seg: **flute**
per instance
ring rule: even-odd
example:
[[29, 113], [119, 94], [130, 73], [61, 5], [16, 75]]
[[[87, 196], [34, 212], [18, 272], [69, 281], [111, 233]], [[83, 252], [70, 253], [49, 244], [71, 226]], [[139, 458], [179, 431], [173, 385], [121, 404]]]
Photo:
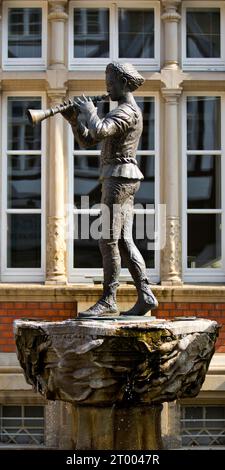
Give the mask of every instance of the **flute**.
[[[27, 109], [26, 113], [29, 120], [30, 124], [35, 125], [44, 120], [58, 113], [60, 113], [76, 106], [76, 104], [74, 100], [73, 102], [69, 102], [65, 104], [60, 104], [53, 108], [49, 108], [45, 110], [39, 109], [40, 110], [34, 109]], [[95, 96], [89, 98], [93, 101], [94, 105], [101, 101], [105, 101], [110, 98], [108, 94], [104, 94], [104, 95]]]

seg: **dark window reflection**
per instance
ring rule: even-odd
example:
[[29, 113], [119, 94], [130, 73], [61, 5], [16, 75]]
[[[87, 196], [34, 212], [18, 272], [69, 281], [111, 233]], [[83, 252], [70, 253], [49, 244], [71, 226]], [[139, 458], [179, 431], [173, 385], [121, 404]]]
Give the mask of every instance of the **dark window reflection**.
[[102, 58], [109, 57], [109, 9], [105, 8], [74, 8], [74, 58]]
[[[101, 101], [97, 102], [97, 112], [100, 119], [103, 119], [105, 116], [109, 111], [109, 101]], [[81, 113], [80, 112], [78, 119], [80, 121], [86, 124], [85, 117], [85, 115]], [[100, 143], [90, 148], [92, 150], [101, 150], [101, 141]], [[74, 148], [75, 150], [80, 149], [79, 145], [78, 144], [74, 138]]]
[[221, 215], [217, 214], [188, 214], [188, 268], [221, 268]]
[[143, 131], [139, 141], [138, 150], [155, 150], [155, 101], [153, 97], [135, 97], [135, 99], [142, 112], [143, 120]]
[[144, 9], [146, 10], [134, 9], [129, 9], [119, 8], [119, 57], [124, 58], [154, 58], [154, 10]]
[[101, 186], [99, 182], [99, 156], [75, 155], [74, 158], [74, 204], [77, 208], [81, 208], [82, 201], [81, 196], [89, 196], [89, 203], [90, 207], [100, 202], [101, 198]]
[[221, 147], [221, 102], [220, 97], [206, 97], [187, 97], [187, 150], [219, 150]]
[[220, 156], [204, 155], [189, 155], [187, 158], [188, 186], [188, 208], [210, 209], [221, 208], [221, 160]]
[[41, 214], [8, 214], [8, 231], [7, 254], [7, 268], [40, 268], [41, 264]]
[[137, 157], [138, 165], [140, 169], [144, 176], [144, 180], [141, 183], [139, 191], [135, 194], [135, 203], [142, 204], [144, 207], [146, 204], [150, 204], [154, 205], [155, 201], [155, 157], [153, 156], [138, 155]]
[[42, 8], [10, 8], [8, 18], [8, 58], [40, 58], [42, 55]]
[[[102, 260], [98, 244], [98, 238], [100, 238], [102, 229], [101, 219], [101, 215], [79, 214], [75, 214], [74, 219], [74, 268], [102, 268]], [[149, 268], [154, 268], [154, 251], [149, 249], [148, 244], [154, 242], [154, 215], [138, 215], [134, 215], [133, 236], [134, 240], [146, 262], [146, 266]], [[122, 267], [127, 268], [126, 259], [122, 256]]]
[[26, 115], [27, 109], [41, 109], [41, 100], [38, 98], [33, 98], [9, 97], [8, 100], [8, 150], [41, 150], [41, 123], [36, 126], [31, 126]]
[[41, 157], [36, 155], [10, 155], [7, 157], [8, 165], [8, 208], [41, 208]]
[[220, 8], [214, 9], [206, 9], [202, 8], [202, 9], [187, 10], [187, 58], [220, 58]]
[[[98, 240], [94, 239], [91, 233], [97, 233], [98, 238], [98, 232], [101, 231], [101, 226], [100, 215], [94, 216], [89, 215], [91, 214], [75, 214], [74, 219], [74, 231], [75, 235], [74, 244], [74, 268], [102, 268], [102, 260], [100, 252], [98, 245]], [[96, 224], [95, 227], [91, 224]], [[90, 229], [92, 231], [90, 234]]]

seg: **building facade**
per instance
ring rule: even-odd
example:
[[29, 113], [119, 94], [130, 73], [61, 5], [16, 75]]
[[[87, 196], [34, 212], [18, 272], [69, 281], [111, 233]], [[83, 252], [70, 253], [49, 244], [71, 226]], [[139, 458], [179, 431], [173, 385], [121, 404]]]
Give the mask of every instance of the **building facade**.
[[[76, 0], [1, 0], [0, 110], [1, 145], [0, 246], [0, 446], [41, 446], [67, 448], [72, 447], [70, 431], [71, 408], [60, 403], [45, 403], [25, 382], [16, 358], [12, 324], [15, 318], [32, 318], [58, 320], [70, 318], [96, 301], [101, 293], [102, 270], [97, 238], [100, 197], [98, 147], [82, 151], [74, 141], [70, 127], [60, 114], [33, 127], [27, 121], [26, 110], [52, 108], [66, 100], [85, 94], [91, 97], [105, 93], [104, 70], [109, 61], [131, 61], [146, 78], [144, 85], [134, 95], [143, 112], [144, 128], [137, 154], [139, 165], [145, 177], [135, 201], [134, 236], [146, 262], [150, 278], [156, 283], [154, 290], [160, 303], [155, 315], [160, 318], [172, 318], [178, 316], [198, 316], [217, 320], [222, 326], [216, 352], [202, 390], [196, 399], [164, 406], [162, 426], [165, 444], [168, 448], [183, 446], [225, 446], [225, 240], [225, 162], [225, 40], [225, 1], [181, 0], [142, 1]], [[120, 309], [129, 308], [135, 302], [135, 291], [127, 270], [123, 266], [118, 297]], [[104, 115], [115, 104], [101, 101], [98, 105], [100, 115]]]

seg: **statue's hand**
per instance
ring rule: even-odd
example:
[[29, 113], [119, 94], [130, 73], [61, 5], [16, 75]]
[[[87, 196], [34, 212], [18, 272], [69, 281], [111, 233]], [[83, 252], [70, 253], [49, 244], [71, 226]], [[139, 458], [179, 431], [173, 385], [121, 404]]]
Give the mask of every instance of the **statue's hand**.
[[[69, 100], [70, 107], [63, 111], [61, 111], [62, 116], [69, 122], [75, 122], [79, 113], [79, 108], [78, 110], [77, 106], [73, 105], [74, 102], [71, 100]], [[65, 100], [64, 105], [68, 105], [68, 101], [67, 103]]]
[[96, 111], [96, 109], [93, 103], [93, 102], [90, 97], [88, 98], [84, 95], [81, 96], [83, 97], [75, 99], [75, 106], [79, 109], [81, 113], [91, 113], [94, 111]]

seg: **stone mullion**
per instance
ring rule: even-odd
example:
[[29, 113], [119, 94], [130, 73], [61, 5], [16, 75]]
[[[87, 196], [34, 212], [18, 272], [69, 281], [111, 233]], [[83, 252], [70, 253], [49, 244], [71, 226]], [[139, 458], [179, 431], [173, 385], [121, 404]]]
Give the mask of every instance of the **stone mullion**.
[[49, 1], [49, 5], [50, 9], [48, 17], [50, 24], [51, 31], [50, 40], [50, 54], [49, 61], [51, 69], [65, 69], [65, 24], [68, 19], [68, 15], [65, 11], [65, 7], [67, 6], [68, 0], [55, 0]]
[[181, 242], [179, 192], [179, 164], [178, 141], [178, 108], [179, 100], [182, 90], [181, 88], [173, 89], [163, 88], [162, 92], [165, 102], [165, 129], [164, 140], [165, 144], [164, 155], [164, 165], [165, 185], [164, 202], [166, 205], [166, 241], [165, 246], [162, 251], [161, 266], [161, 282], [165, 285], [178, 285], [182, 283], [181, 278]]
[[164, 11], [161, 18], [164, 22], [165, 32], [164, 30], [165, 58], [165, 68], [178, 68], [178, 24], [181, 18], [180, 14], [177, 11], [177, 7], [181, 4], [181, 0], [163, 0], [162, 2], [164, 9]]
[[[47, 228], [47, 264], [46, 269], [47, 273], [46, 284], [64, 284], [67, 282], [66, 271], [66, 252], [65, 229], [65, 222], [64, 179], [64, 163], [63, 140], [63, 119], [60, 113], [50, 119], [50, 129], [48, 145], [49, 145], [48, 184], [48, 205]], [[54, 107], [58, 104], [62, 102], [66, 95], [66, 89], [50, 89], [48, 93], [50, 107]]]

